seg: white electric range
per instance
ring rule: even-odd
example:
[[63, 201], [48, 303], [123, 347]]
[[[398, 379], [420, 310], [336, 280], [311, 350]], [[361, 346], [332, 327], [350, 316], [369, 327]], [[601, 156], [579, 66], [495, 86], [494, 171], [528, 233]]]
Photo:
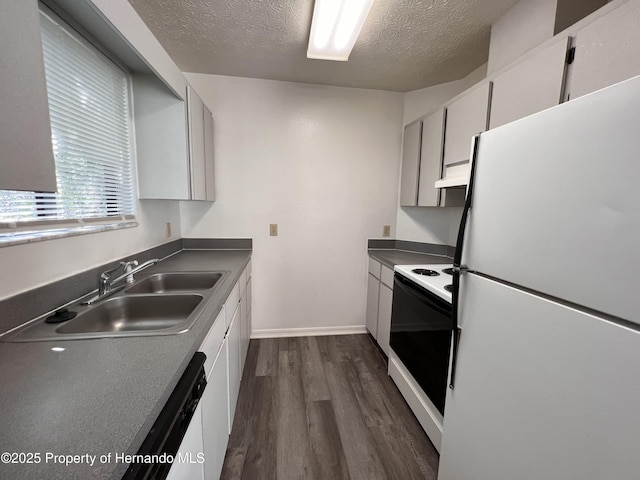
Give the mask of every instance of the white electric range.
[[452, 302], [452, 298], [451, 287], [453, 279], [452, 274], [452, 264], [427, 264], [425, 265], [396, 265], [394, 269], [398, 273], [450, 303]]
[[394, 268], [396, 275], [394, 281], [390, 339], [389, 373], [437, 450], [440, 450], [444, 417], [451, 343], [454, 325], [452, 315], [452, 294], [449, 290], [453, 281], [452, 264], [424, 264], [422, 265], [399, 265]]

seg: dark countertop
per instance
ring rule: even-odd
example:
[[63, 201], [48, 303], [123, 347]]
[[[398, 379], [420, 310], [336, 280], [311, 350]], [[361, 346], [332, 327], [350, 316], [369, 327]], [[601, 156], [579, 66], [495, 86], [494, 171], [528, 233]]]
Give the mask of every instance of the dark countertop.
[[[41, 462], [32, 464], [0, 464], [0, 478], [23, 479], [120, 479], [129, 465], [115, 462], [115, 455], [136, 453], [194, 353], [198, 350], [221, 308], [250, 258], [251, 250], [184, 250], [147, 269], [141, 277], [157, 272], [221, 270], [229, 272], [216, 287], [193, 326], [188, 332], [176, 335], [19, 343], [0, 343], [0, 425], [0, 452], [41, 453]], [[85, 461], [67, 466], [46, 458], [46, 454], [67, 455], [97, 455], [93, 467]], [[111, 462], [100, 463], [100, 455], [112, 455]], [[52, 351], [53, 347], [63, 347], [63, 352]]]
[[393, 269], [395, 265], [432, 264], [449, 264], [453, 262], [452, 258], [447, 256], [413, 252], [395, 249], [374, 249], [370, 248], [368, 251], [370, 257], [380, 262], [384, 265], [392, 269]]

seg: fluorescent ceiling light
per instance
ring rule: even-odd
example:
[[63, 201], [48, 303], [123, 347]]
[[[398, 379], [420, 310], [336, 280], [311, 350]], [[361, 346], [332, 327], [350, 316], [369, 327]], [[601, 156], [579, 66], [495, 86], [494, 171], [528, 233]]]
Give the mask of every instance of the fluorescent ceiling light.
[[347, 61], [372, 5], [373, 0], [315, 0], [314, 10], [307, 54], [307, 58], [341, 61]]

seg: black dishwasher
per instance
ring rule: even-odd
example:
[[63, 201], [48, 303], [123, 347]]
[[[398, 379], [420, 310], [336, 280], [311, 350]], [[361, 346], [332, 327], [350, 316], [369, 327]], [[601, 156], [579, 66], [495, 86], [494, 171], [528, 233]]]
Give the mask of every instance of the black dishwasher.
[[[153, 458], [175, 456], [177, 452], [205, 388], [207, 383], [204, 366], [205, 354], [197, 351], [192, 358], [186, 369], [137, 453], [140, 457], [149, 456]], [[132, 463], [123, 477], [123, 480], [164, 480], [167, 476], [172, 464], [162, 461], [146, 463]]]

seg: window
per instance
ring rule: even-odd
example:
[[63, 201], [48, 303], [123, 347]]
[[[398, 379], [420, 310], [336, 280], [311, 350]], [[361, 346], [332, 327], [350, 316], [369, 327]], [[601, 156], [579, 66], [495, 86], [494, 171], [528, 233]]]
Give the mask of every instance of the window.
[[129, 82], [128, 74], [57, 17], [41, 10], [41, 31], [57, 181], [57, 193], [0, 191], [0, 240], [12, 243], [16, 240], [58, 236], [62, 233], [77, 233], [131, 225], [135, 202], [133, 193], [132, 170]]

